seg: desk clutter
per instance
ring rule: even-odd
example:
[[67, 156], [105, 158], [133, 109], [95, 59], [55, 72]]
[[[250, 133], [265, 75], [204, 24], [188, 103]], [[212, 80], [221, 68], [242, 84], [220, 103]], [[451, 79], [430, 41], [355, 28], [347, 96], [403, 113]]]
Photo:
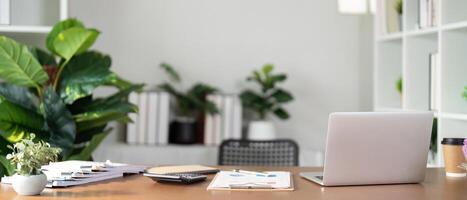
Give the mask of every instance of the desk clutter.
[[[41, 170], [47, 177], [47, 183], [46, 187], [50, 188], [59, 187], [65, 187], [74, 186], [97, 182], [122, 177], [127, 174], [138, 174], [144, 171], [147, 167], [145, 166], [133, 165], [118, 163], [113, 163], [109, 161], [105, 162], [77, 161], [64, 161], [62, 162], [53, 162], [48, 165], [42, 166]], [[11, 184], [11, 177], [3, 177], [1, 181], [4, 184]]]

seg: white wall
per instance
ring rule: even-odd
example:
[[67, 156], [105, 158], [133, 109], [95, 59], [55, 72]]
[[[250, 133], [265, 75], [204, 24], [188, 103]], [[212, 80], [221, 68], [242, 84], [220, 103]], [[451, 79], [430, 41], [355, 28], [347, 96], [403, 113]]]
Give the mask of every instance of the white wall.
[[[358, 16], [337, 14], [336, 0], [189, 0], [72, 0], [70, 3], [71, 15], [83, 20], [87, 25], [96, 27], [103, 32], [95, 47], [113, 57], [113, 69], [126, 78], [153, 86], [166, 78], [164, 73], [158, 68], [158, 64], [163, 61], [173, 64], [177, 68], [188, 85], [196, 81], [202, 81], [216, 86], [227, 92], [238, 92], [244, 85], [244, 79], [252, 69], [260, 67], [265, 63], [275, 63], [277, 71], [286, 72], [290, 78], [284, 86], [296, 96], [296, 101], [286, 106], [292, 116], [290, 120], [282, 122], [277, 121], [278, 131], [281, 137], [289, 137], [298, 141], [303, 154], [310, 150], [324, 150], [328, 113], [336, 111], [355, 111], [371, 108], [371, 46], [372, 42], [371, 21]], [[303, 164], [311, 163], [311, 159], [305, 158]]]

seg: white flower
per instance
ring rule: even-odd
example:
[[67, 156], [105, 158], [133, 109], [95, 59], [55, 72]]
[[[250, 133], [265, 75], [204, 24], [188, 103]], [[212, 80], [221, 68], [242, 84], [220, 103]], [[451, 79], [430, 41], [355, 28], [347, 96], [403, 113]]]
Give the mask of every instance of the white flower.
[[25, 145], [22, 143], [17, 143], [14, 145], [19, 151], [23, 151], [25, 149]]
[[8, 160], [13, 158], [13, 155], [11, 154], [7, 154], [6, 156], [6, 160], [7, 158]]

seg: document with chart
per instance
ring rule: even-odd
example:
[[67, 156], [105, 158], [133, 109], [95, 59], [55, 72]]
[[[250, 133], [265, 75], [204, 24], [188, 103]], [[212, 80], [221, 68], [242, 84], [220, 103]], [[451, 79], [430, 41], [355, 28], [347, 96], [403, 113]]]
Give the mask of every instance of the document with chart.
[[267, 175], [244, 174], [232, 171], [220, 171], [214, 178], [206, 190], [294, 190], [293, 183], [290, 172], [281, 171], [277, 171], [263, 172]]

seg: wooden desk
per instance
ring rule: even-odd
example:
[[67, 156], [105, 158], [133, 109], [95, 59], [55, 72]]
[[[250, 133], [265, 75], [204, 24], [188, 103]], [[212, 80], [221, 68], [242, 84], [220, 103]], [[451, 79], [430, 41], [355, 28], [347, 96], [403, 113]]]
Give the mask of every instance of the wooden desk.
[[[292, 199], [297, 200], [301, 199], [314, 200], [324, 199], [328, 200], [343, 199], [376, 200], [374, 199], [403, 200], [433, 199], [454, 200], [467, 199], [467, 178], [445, 178], [443, 169], [427, 169], [427, 173], [425, 182], [418, 184], [369, 186], [333, 187], [322, 187], [306, 180], [300, 177], [297, 173], [305, 171], [316, 171], [320, 168], [252, 168], [252, 170], [288, 170], [293, 172], [294, 177], [295, 191], [270, 192], [230, 191], [207, 191], [206, 188], [213, 176], [209, 176], [209, 180], [198, 184], [188, 185], [160, 184], [153, 181], [140, 175], [134, 175], [110, 181], [87, 185], [60, 189], [46, 189], [41, 196], [17, 196], [11, 186], [7, 185], [1, 185], [0, 192], [0, 200], [8, 200], [12, 199], [16, 200], [29, 199], [39, 200], [44, 199], [77, 199], [81, 200], [92, 199], [121, 199], [142, 200], [146, 199], [155, 200], [186, 200], [217, 199], [221, 200], [232, 199], [246, 200], [253, 199], [263, 200], [280, 199]], [[224, 167], [224, 169], [233, 169], [228, 167]]]

